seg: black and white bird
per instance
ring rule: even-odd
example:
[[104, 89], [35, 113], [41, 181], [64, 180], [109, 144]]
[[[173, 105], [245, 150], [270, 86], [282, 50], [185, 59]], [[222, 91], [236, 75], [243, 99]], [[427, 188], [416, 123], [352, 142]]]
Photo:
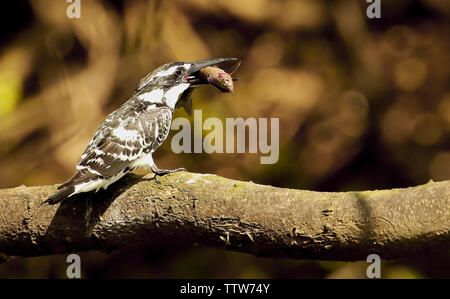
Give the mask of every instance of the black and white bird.
[[238, 60], [234, 58], [218, 58], [193, 62], [175, 62], [166, 64], [158, 68], [143, 78], [131, 98], [116, 110], [112, 112], [100, 126], [82, 155], [77, 165], [75, 174], [67, 181], [58, 187], [59, 191], [43, 203], [50, 204], [55, 204], [69, 197], [82, 192], [97, 191], [101, 188], [105, 189], [128, 173], [139, 167], [145, 167], [151, 169], [156, 176], [183, 170], [182, 168], [171, 170], [159, 169], [153, 161], [152, 155], [168, 136], [171, 126], [174, 109], [183, 106], [189, 114], [192, 106], [191, 97], [193, 89], [201, 84], [208, 83], [200, 78], [199, 72], [202, 68]]

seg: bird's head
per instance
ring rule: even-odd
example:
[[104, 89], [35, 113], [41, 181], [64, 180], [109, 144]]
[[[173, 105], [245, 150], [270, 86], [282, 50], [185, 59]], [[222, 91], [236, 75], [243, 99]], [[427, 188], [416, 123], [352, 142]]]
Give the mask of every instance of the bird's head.
[[165, 64], [159, 67], [142, 79], [136, 91], [141, 98], [150, 101], [158, 101], [156, 94], [158, 94], [161, 101], [173, 109], [175, 106], [179, 98], [185, 91], [190, 92], [192, 88], [204, 84], [208, 84], [208, 82], [201, 78], [199, 71], [204, 68], [210, 66], [218, 66], [220, 67], [235, 64], [234, 62], [239, 63], [238, 58], [217, 58], [215, 59], [204, 60], [193, 62], [173, 62]]

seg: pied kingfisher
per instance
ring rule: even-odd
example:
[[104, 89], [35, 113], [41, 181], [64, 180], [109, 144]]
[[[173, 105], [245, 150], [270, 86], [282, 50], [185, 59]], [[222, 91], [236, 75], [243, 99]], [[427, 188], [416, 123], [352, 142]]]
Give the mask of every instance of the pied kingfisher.
[[145, 167], [152, 170], [155, 175], [161, 175], [182, 170], [182, 168], [171, 170], [159, 169], [155, 164], [152, 157], [153, 152], [162, 144], [169, 134], [174, 109], [183, 106], [190, 115], [192, 107], [191, 95], [194, 88], [208, 82], [203, 79], [200, 70], [206, 67], [223, 64], [229, 62], [240, 62], [235, 58], [219, 58], [194, 62], [172, 62], [159, 67], [142, 79], [130, 99], [106, 118], [92, 138], [77, 164], [75, 174], [67, 181], [58, 187], [59, 191], [44, 202], [48, 204], [55, 204], [75, 194], [106, 188], [129, 172], [139, 167]]

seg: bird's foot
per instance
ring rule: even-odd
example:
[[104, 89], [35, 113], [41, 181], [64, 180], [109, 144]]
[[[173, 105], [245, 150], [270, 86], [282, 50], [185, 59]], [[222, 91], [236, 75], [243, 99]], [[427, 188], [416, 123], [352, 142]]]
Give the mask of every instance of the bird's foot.
[[161, 176], [172, 173], [182, 171], [186, 171], [186, 169], [184, 168], [178, 168], [170, 170], [166, 169], [161, 169], [154, 167], [156, 168], [152, 168], [152, 172], [156, 175], [154, 176]]

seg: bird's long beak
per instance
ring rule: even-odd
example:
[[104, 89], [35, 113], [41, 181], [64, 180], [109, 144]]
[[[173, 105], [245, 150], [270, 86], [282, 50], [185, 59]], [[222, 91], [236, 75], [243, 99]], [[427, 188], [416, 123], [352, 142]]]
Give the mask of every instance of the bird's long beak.
[[224, 70], [229, 73], [231, 73], [240, 65], [240, 61], [236, 58], [215, 58], [217, 59], [200, 60], [202, 61], [191, 62], [191, 66], [188, 71], [188, 74], [186, 78], [186, 81], [192, 84], [198, 85], [199, 84], [206, 84], [209, 83], [201, 79], [198, 75], [198, 71], [206, 67], [211, 66], [216, 66]]
[[189, 74], [192, 74], [198, 71], [203, 68], [210, 66], [215, 66], [213, 65], [220, 67], [224, 64], [230, 61], [234, 61], [238, 62], [238, 58], [215, 58], [217, 59], [200, 60], [202, 61], [193, 62], [189, 70], [188, 71]]

